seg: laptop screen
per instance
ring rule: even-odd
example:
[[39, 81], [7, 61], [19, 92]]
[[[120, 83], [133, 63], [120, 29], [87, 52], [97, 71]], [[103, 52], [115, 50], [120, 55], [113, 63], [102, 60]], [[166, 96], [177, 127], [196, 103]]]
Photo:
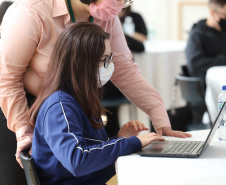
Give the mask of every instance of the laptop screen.
[[223, 121], [225, 122], [226, 120], [226, 105], [225, 107], [226, 102], [225, 101], [219, 113], [218, 112], [218, 116], [217, 116], [210, 132], [203, 146], [205, 146], [202, 149], [201, 153], [205, 151], [205, 150], [209, 145], [212, 139], [215, 134], [216, 130], [218, 129], [219, 125], [220, 122]]

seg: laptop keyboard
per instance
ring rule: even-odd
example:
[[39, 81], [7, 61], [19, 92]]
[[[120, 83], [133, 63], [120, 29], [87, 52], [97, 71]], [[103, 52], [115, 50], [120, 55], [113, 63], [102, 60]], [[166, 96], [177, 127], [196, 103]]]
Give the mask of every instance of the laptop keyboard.
[[201, 142], [199, 141], [172, 141], [174, 142], [170, 143], [170, 147], [163, 150], [161, 153], [174, 154], [188, 154], [193, 152]]

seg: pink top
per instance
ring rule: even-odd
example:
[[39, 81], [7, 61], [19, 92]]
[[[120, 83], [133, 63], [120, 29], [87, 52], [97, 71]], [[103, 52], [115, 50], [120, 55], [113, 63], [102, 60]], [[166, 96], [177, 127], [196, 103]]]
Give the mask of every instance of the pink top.
[[[66, 4], [64, 0], [17, 0], [8, 10], [3, 20], [1, 27], [0, 54], [0, 105], [7, 119], [8, 128], [15, 132], [20, 128], [27, 124], [26, 115], [28, 110], [27, 101], [25, 95], [25, 90], [34, 95], [37, 93], [40, 81], [46, 71], [55, 42], [59, 35], [71, 22], [69, 13]], [[99, 25], [107, 32], [111, 34], [110, 40], [111, 44], [111, 48], [114, 55], [113, 61], [115, 66], [115, 70], [111, 80], [131, 101], [149, 115], [154, 124], [155, 129], [165, 126], [171, 126], [161, 98], [158, 92], [142, 77], [137, 64], [133, 63], [131, 53], [127, 45], [121, 25], [118, 16], [114, 19], [106, 22], [94, 19], [94, 23]]]

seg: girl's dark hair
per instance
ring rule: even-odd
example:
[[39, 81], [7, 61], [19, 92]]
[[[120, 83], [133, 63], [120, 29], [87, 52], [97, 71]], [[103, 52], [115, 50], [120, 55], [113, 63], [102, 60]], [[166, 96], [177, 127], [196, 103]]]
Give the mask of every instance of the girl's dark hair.
[[71, 88], [72, 92], [70, 93], [80, 105], [88, 118], [92, 126], [98, 129], [103, 127], [103, 123], [100, 121], [103, 108], [100, 103], [100, 92], [98, 87], [99, 63], [105, 51], [105, 40], [109, 38], [109, 34], [103, 31], [101, 27], [92, 23], [74, 23], [62, 32], [56, 42], [52, 55], [50, 63], [43, 79], [42, 80], [37, 98], [28, 113], [28, 122], [34, 126], [36, 121], [39, 109], [44, 100], [54, 92], [62, 89], [66, 86]]

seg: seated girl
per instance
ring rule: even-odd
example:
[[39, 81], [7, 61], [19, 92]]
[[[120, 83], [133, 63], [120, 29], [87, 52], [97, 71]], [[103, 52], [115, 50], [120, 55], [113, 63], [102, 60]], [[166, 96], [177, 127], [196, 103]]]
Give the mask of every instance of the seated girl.
[[131, 154], [140, 150], [153, 141], [158, 140], [164, 140], [162, 137], [154, 133], [150, 133], [138, 135], [139, 132], [147, 129], [144, 124], [137, 120], [128, 122], [122, 127], [117, 136], [109, 138], [105, 131], [101, 116], [103, 109], [100, 102], [101, 96], [101, 88], [110, 78], [114, 70], [114, 66], [111, 61], [113, 56], [110, 45], [109, 38], [109, 34], [104, 32], [102, 28], [97, 25], [90, 23], [75, 23], [63, 31], [56, 43], [48, 69], [42, 82], [38, 97], [32, 106], [28, 114], [29, 123], [35, 125], [32, 146], [32, 156], [35, 162], [41, 185], [50, 185], [55, 184], [59, 185], [86, 184], [98, 185], [105, 184], [115, 173], [115, 168], [114, 164], [119, 156]]

